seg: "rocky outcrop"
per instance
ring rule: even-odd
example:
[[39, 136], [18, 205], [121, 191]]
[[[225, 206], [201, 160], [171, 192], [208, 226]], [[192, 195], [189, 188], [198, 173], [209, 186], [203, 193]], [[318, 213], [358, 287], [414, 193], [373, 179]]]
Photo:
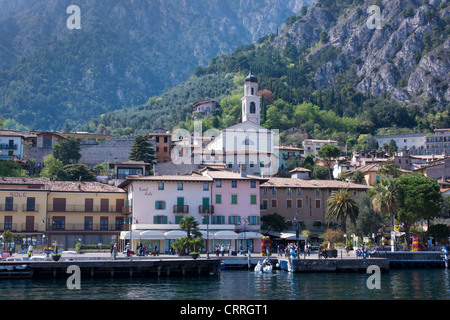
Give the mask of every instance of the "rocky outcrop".
[[[334, 84], [337, 75], [353, 70], [357, 76], [354, 83], [357, 90], [374, 95], [389, 93], [394, 100], [406, 103], [423, 104], [430, 99], [435, 100], [437, 106], [443, 107], [448, 103], [450, 94], [449, 81], [450, 60], [449, 55], [448, 25], [450, 5], [444, 0], [422, 1], [386, 0], [381, 2], [381, 29], [369, 28], [367, 22], [373, 14], [367, 13], [367, 8], [376, 1], [364, 1], [364, 4], [356, 5], [346, 9], [340, 17], [336, 18], [328, 13], [324, 8], [316, 7], [310, 9], [305, 17], [282, 32], [279, 38], [274, 41], [275, 47], [282, 51], [288, 40], [299, 48], [305, 43], [311, 48], [309, 58], [333, 47], [339, 54], [316, 68], [314, 80], [316, 88], [326, 88]], [[323, 30], [329, 37], [324, 41], [319, 41]]]

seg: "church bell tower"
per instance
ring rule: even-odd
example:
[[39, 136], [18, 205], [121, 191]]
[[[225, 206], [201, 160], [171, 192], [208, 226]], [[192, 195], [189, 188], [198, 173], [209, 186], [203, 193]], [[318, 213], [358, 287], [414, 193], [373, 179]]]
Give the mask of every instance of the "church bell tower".
[[242, 122], [249, 121], [260, 125], [260, 98], [258, 95], [258, 82], [257, 78], [253, 74], [251, 70], [249, 74], [244, 80], [244, 96], [241, 98], [242, 102]]

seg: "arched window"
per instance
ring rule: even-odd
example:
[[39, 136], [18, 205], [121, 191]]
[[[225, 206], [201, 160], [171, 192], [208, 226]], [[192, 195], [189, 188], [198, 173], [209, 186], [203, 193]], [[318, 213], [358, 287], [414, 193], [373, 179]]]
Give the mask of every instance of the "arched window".
[[250, 105], [250, 113], [252, 113], [252, 114], [256, 113], [256, 107], [255, 102], [251, 102]]
[[254, 88], [251, 88], [251, 95], [254, 95]]

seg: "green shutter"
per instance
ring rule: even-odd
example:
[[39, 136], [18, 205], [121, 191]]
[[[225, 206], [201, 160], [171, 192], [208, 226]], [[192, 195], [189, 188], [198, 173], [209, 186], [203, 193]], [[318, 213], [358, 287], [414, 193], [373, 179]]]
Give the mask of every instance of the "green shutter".
[[231, 204], [237, 204], [237, 195], [235, 194], [231, 196]]
[[167, 217], [168, 216], [163, 216], [163, 223], [166, 224], [167, 224], [167, 220], [168, 222]]
[[222, 199], [221, 194], [217, 194], [215, 195], [216, 201], [215, 199], [216, 204], [220, 204], [222, 203]]
[[157, 224], [157, 216], [154, 216], [153, 219], [153, 223], [156, 224]]
[[255, 195], [251, 195], [251, 204], [254, 205], [257, 203], [257, 196]]
[[241, 218], [239, 215], [237, 218], [237, 225], [240, 225]]
[[257, 216], [257, 225], [260, 225], [260, 216]]

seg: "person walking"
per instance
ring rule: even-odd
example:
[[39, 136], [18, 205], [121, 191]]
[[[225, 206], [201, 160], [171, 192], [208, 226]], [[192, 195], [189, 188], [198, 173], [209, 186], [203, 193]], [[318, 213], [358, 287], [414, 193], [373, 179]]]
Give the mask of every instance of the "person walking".
[[32, 244], [30, 244], [28, 248], [28, 257], [30, 258], [32, 256], [33, 248]]

